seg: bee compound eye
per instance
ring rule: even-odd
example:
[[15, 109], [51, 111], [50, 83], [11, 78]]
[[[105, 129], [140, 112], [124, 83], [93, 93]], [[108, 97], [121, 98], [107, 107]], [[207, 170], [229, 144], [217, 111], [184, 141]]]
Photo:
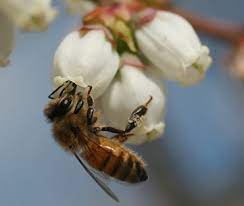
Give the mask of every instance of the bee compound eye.
[[72, 98], [70, 97], [66, 97], [68, 98], [63, 99], [60, 104], [60, 108], [63, 110], [65, 110], [69, 109], [72, 103]]
[[72, 99], [68, 97], [69, 98], [65, 98], [61, 103], [61, 105], [65, 107], [69, 107], [71, 105], [72, 101]]
[[63, 102], [64, 107], [65, 106], [69, 106], [71, 102], [71, 100], [69, 99], [65, 99]]

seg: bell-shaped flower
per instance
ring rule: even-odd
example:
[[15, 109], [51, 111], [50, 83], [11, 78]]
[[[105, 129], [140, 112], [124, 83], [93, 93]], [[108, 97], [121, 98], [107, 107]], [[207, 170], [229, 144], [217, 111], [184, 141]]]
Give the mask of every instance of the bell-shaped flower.
[[46, 29], [49, 23], [53, 20], [56, 15], [57, 11], [53, 8], [51, 6], [51, 0], [27, 0], [29, 1], [23, 0], [5, 0], [1, 1], [0, 2], [0, 10], [6, 14], [17, 26], [23, 30], [28, 31], [40, 31]]
[[[177, 81], [185, 85], [195, 84], [204, 78], [206, 72], [212, 61], [209, 55], [209, 49], [205, 46], [202, 45], [196, 33], [190, 24], [181, 16], [165, 11], [156, 11], [152, 17], [152, 11], [148, 14], [150, 18], [149, 20], [140, 25], [136, 32], [136, 38], [140, 49], [145, 56], [155, 66], [162, 71], [164, 78], [171, 80]], [[149, 19], [144, 16], [143, 15], [142, 19]], [[146, 12], [143, 13], [146, 15]]]
[[119, 56], [113, 48], [111, 43], [107, 39], [105, 32], [102, 30], [90, 30], [84, 34], [79, 31], [74, 31], [67, 35], [58, 47], [54, 57], [54, 66], [53, 70], [54, 84], [57, 87], [65, 81], [70, 80], [74, 82], [81, 87], [85, 87], [89, 85], [93, 86], [93, 94], [94, 98], [96, 98], [103, 94], [106, 89], [111, 82], [115, 75], [118, 69], [120, 61]]
[[90, 12], [96, 8], [96, 4], [93, 1], [89, 0], [66, 0], [67, 5], [68, 9], [69, 12], [73, 14], [76, 14], [85, 15]]
[[114, 127], [119, 129], [124, 130], [127, 124], [128, 119], [135, 108], [146, 103], [150, 98], [150, 96], [154, 97], [148, 106], [148, 110], [145, 116], [141, 120], [139, 124], [135, 129], [131, 131], [134, 135], [129, 137], [127, 143], [136, 144], [141, 144], [159, 138], [163, 134], [165, 125], [164, 122], [165, 102], [164, 89], [161, 81], [160, 81], [154, 76], [150, 72], [143, 69], [128, 65], [124, 65], [119, 71], [115, 78], [109, 87], [101, 98], [100, 105], [101, 110], [106, 123]]
[[15, 27], [11, 20], [4, 14], [0, 12], [0, 67], [6, 66], [9, 62], [9, 56], [14, 46], [15, 42]]

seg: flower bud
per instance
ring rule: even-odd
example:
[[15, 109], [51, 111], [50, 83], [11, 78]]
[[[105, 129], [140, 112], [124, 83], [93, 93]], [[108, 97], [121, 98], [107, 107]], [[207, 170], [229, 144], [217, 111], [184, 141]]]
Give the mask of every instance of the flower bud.
[[15, 24], [23, 30], [28, 31], [38, 31], [46, 29], [49, 23], [53, 20], [56, 15], [57, 11], [53, 8], [51, 6], [51, 0], [28, 0], [30, 1], [22, 0], [9, 0], [5, 1], [0, 1], [0, 9], [8, 16], [12, 19]]
[[74, 82], [81, 87], [85, 87], [89, 85], [93, 86], [93, 94], [94, 98], [99, 97], [106, 89], [111, 82], [117, 71], [119, 66], [119, 57], [116, 51], [114, 51], [111, 44], [107, 39], [104, 30], [91, 30], [83, 35], [78, 31], [72, 32], [66, 36], [59, 46], [55, 54], [54, 59], [54, 69], [53, 73], [54, 79], [54, 83], [56, 87], [63, 83], [64, 81], [69, 80]]
[[124, 65], [119, 71], [115, 78], [109, 87], [101, 98], [101, 102], [100, 106], [104, 117], [108, 125], [116, 128], [124, 130], [127, 124], [128, 119], [133, 111], [137, 107], [146, 103], [150, 98], [150, 96], [154, 97], [148, 106], [148, 110], [146, 114], [142, 119], [140, 123], [135, 129], [131, 131], [134, 135], [129, 137], [127, 143], [136, 144], [140, 144], [159, 138], [163, 134], [165, 125], [163, 121], [162, 122], [163, 118], [165, 106], [165, 99], [163, 86], [161, 81], [159, 81], [153, 76], [148, 72], [144, 73], [143, 70], [129, 65]]
[[84, 15], [90, 12], [96, 8], [96, 4], [93, 2], [89, 0], [66, 0], [66, 1], [68, 8], [69, 12], [73, 14], [74, 14], [78, 13], [76, 14]]
[[8, 58], [14, 46], [15, 42], [15, 28], [12, 22], [5, 14], [1, 13], [0, 14], [0, 53], [0, 67], [5, 66], [8, 64], [9, 60]]
[[152, 64], [162, 71], [165, 78], [171, 80], [177, 81], [185, 85], [189, 85], [197, 83], [204, 78], [206, 71], [211, 63], [211, 58], [209, 55], [209, 49], [205, 46], [202, 45], [197, 35], [190, 24], [182, 17], [172, 13], [164, 11], [157, 11], [154, 17], [140, 27], [136, 32], [136, 37], [139, 47], [146, 58], [150, 60]]

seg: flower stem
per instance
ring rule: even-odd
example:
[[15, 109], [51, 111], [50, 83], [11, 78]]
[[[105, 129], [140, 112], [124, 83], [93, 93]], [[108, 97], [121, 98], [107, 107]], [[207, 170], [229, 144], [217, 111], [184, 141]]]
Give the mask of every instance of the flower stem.
[[244, 27], [240, 25], [236, 25], [228, 22], [217, 20], [211, 19], [207, 19], [191, 13], [180, 8], [174, 7], [173, 7], [169, 10], [180, 15], [187, 19], [195, 28], [197, 30], [212, 36], [216, 38], [224, 40], [234, 44], [239, 42], [241, 37], [244, 35]]

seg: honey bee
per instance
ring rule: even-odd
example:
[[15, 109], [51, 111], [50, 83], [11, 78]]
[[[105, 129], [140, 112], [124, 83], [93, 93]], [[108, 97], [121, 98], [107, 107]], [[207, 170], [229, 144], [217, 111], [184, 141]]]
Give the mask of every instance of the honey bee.
[[[92, 87], [88, 86], [83, 93], [77, 91], [77, 85], [71, 81], [67, 81], [49, 95], [50, 101], [45, 108], [44, 113], [47, 118], [53, 125], [53, 134], [55, 139], [60, 146], [73, 155], [74, 155], [79, 162], [86, 171], [105, 192], [116, 201], [119, 201], [117, 197], [105, 183], [93, 173], [97, 172], [120, 181], [130, 183], [132, 184], [146, 181], [148, 178], [143, 160], [130, 150], [122, 145], [132, 134], [131, 132], [138, 124], [141, 119], [147, 112], [147, 107], [152, 100], [152, 97], [144, 104], [137, 107], [132, 113], [124, 130], [117, 129], [112, 127], [99, 126], [98, 121], [98, 113], [95, 111], [93, 99], [91, 95]], [[106, 137], [103, 133], [105, 132], [110, 132], [116, 134], [112, 137]]]

